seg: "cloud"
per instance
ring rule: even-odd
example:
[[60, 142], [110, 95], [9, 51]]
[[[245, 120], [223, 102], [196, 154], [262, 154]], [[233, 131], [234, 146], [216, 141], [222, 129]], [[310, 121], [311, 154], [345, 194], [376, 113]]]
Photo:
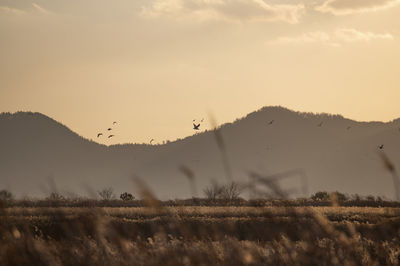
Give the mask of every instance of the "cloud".
[[362, 41], [367, 42], [375, 40], [394, 40], [394, 36], [388, 33], [380, 34], [378, 34], [370, 32], [361, 32], [354, 29], [338, 29], [340, 30], [336, 30], [335, 35], [337, 39], [343, 42], [357, 42]]
[[316, 7], [315, 10], [325, 13], [331, 13], [335, 15], [346, 15], [350, 14], [357, 13], [371, 12], [389, 8], [400, 4], [400, 0], [327, 0], [321, 5]]
[[296, 44], [315, 43], [328, 42], [331, 40], [331, 36], [327, 33], [319, 31], [315, 31], [317, 32], [310, 32], [294, 37], [280, 37], [277, 39], [268, 43], [272, 44]]
[[17, 15], [21, 15], [27, 13], [24, 11], [19, 9], [7, 7], [8, 6], [0, 6], [0, 13], [8, 13]]
[[338, 29], [331, 33], [324, 32], [320, 31], [312, 32], [305, 33], [301, 35], [293, 37], [280, 37], [275, 40], [266, 43], [273, 45], [286, 44], [292, 45], [301, 44], [310, 44], [314, 43], [323, 44], [331, 46], [338, 47], [345, 43], [364, 42], [368, 42], [376, 40], [394, 40], [394, 36], [388, 33], [380, 34], [369, 32], [362, 32], [355, 29], [349, 29], [341, 28], [343, 29]]
[[298, 23], [300, 19], [305, 13], [304, 5], [300, 4], [294, 5], [271, 5], [267, 4], [262, 0], [157, 0], [149, 7], [144, 7], [141, 14], [147, 17], [168, 17], [176, 19], [189, 19], [198, 21], [221, 20], [238, 22], [255, 21], [282, 21], [293, 24]]
[[49, 15], [49, 14], [53, 14], [53, 13], [34, 2], [29, 5], [25, 6], [24, 10], [19, 9], [12, 7], [4, 6], [0, 6], [0, 13], [6, 13], [18, 15], [30, 14], [37, 13]]
[[32, 5], [35, 9], [36, 10], [40, 12], [40, 13], [47, 14], [51, 14], [51, 12], [46, 9], [35, 3], [32, 3]]

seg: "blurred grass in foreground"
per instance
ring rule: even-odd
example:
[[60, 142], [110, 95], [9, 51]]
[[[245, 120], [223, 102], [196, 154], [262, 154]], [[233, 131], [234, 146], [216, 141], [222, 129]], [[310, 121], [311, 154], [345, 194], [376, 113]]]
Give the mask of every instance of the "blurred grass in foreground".
[[0, 265], [266, 265], [399, 265], [400, 247], [399, 235], [400, 229], [400, 208], [331, 207], [254, 207], [222, 206], [218, 207], [178, 206], [167, 207], [157, 204], [153, 206], [126, 208], [98, 207], [86, 208], [44, 207], [34, 208], [2, 206], [0, 220]]

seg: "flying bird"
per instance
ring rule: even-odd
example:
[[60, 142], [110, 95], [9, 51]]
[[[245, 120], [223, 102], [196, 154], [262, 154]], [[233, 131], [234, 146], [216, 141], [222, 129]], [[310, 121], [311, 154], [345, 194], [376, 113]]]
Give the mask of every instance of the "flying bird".
[[151, 145], [152, 143], [154, 140], [155, 139], [151, 139], [150, 142]]
[[193, 123], [193, 129], [195, 130], [199, 130], [200, 124], [200, 123], [197, 125]]
[[114, 120], [113, 125], [117, 124], [116, 120], [115, 122]]
[[268, 124], [270, 125], [274, 123], [274, 120], [271, 120]]
[[319, 125], [318, 123], [318, 127], [322, 127], [323, 123], [322, 121]]
[[379, 146], [379, 149], [383, 149], [384, 147], [384, 145], [383, 144]]
[[103, 133], [98, 133], [97, 136], [97, 138], [103, 135]]
[[113, 129], [111, 128], [106, 129], [109, 131], [110, 131]]
[[114, 135], [109, 135], [108, 138], [110, 138], [114, 137]]

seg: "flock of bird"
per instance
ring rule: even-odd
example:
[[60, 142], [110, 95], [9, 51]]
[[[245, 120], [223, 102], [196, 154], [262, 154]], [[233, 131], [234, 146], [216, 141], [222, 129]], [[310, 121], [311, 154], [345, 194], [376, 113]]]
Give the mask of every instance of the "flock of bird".
[[[103, 137], [103, 133], [101, 132], [97, 134], [97, 138], [101, 137], [102, 135]], [[109, 134], [107, 138], [109, 139], [115, 136], [116, 135], [110, 134]], [[106, 130], [109, 132], [113, 131], [112, 130], [112, 128], [110, 127]], [[115, 125], [118, 123], [115, 121], [114, 120], [113, 125]]]
[[[377, 147], [381, 150], [385, 149], [384, 148], [384, 144], [382, 144]], [[317, 126], [320, 127], [322, 127], [324, 123], [322, 120]], [[268, 125], [272, 125], [273, 124], [275, 120], [272, 120], [268, 122]], [[345, 129], [350, 130], [351, 128], [351, 126], [349, 126]], [[399, 130], [400, 132], [400, 127]]]
[[[204, 120], [204, 118], [203, 117], [200, 121], [201, 123], [196, 124], [196, 119], [193, 119], [193, 129], [196, 130], [200, 130], [200, 126], [201, 124]], [[273, 119], [268, 122], [268, 125], [271, 125], [276, 121]], [[316, 126], [321, 127], [322, 127], [324, 122], [322, 121]], [[97, 138], [98, 138], [104, 135], [101, 132], [97, 134]], [[377, 147], [380, 149], [384, 149], [384, 145], [382, 144]], [[108, 136], [108, 140], [116, 135], [110, 134]], [[112, 129], [111, 127], [107, 129], [108, 132], [112, 131]], [[351, 126], [349, 126], [345, 129], [350, 130], [351, 128]], [[151, 145], [154, 140], [155, 139], [153, 139], [151, 139], [150, 142]], [[113, 125], [115, 125], [118, 123], [115, 121], [114, 120]]]
[[[193, 119], [193, 129], [196, 130], [200, 130], [200, 125], [201, 125], [200, 123], [196, 124], [195, 123], [196, 119]], [[101, 137], [102, 135], [103, 137], [103, 133], [101, 132], [100, 132], [97, 134], [97, 138]], [[109, 134], [107, 138], [109, 139], [115, 136], [114, 134]], [[114, 129], [110, 127], [106, 130], [109, 132], [110, 132]], [[149, 143], [152, 144], [154, 141], [154, 139], [151, 139]], [[201, 124], [204, 120], [204, 118], [203, 118], [200, 120]], [[118, 123], [115, 121], [114, 120], [113, 125], [115, 125]]]

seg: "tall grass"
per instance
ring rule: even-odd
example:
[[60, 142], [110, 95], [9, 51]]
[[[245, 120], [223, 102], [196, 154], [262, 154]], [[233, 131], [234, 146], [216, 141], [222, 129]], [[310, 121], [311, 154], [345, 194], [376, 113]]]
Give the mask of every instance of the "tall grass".
[[128, 208], [106, 208], [102, 207], [68, 208], [59, 207], [45, 208], [8, 207], [3, 204], [0, 209], [0, 265], [266, 265], [399, 265], [400, 247], [400, 208], [320, 207], [240, 207], [236, 206], [206, 207], [165, 206], [158, 201], [145, 185], [141, 184], [144, 207]]

